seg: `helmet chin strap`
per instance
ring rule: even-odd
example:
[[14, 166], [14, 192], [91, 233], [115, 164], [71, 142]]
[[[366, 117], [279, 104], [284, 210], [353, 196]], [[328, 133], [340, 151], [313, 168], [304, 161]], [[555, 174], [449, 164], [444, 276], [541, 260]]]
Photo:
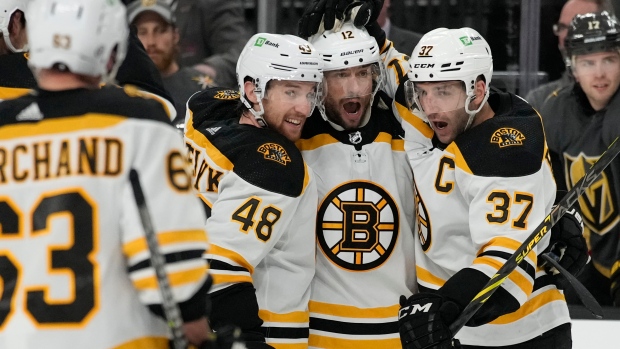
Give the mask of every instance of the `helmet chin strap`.
[[473, 122], [476, 115], [482, 108], [486, 102], [488, 98], [489, 94], [489, 90], [487, 89], [485, 93], [484, 97], [481, 103], [477, 109], [473, 110], [469, 110], [469, 105], [476, 97], [476, 95], [472, 93], [472, 94], [467, 97], [466, 98], [464, 107], [465, 111], [469, 116], [468, 121], [466, 125], [464, 130], [465, 130], [469, 129]]
[[249, 110], [253, 115], [259, 126], [263, 128], [268, 127], [267, 123], [263, 116], [264, 114], [264, 108], [262, 102], [262, 92], [260, 88], [255, 88], [254, 92], [258, 100], [259, 110], [254, 109], [252, 104], [246, 97], [242, 97], [242, 102]]
[[3, 33], [4, 42], [11, 52], [17, 53], [26, 52], [28, 49], [28, 45], [26, 44], [20, 49], [15, 48], [10, 39], [10, 33], [9, 35], [8, 30], [7, 28], [7, 33]]

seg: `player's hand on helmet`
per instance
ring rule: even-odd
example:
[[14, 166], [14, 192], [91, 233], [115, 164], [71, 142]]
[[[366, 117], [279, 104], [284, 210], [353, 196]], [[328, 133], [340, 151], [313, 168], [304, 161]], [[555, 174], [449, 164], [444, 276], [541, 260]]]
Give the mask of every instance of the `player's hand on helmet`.
[[[583, 234], [584, 227], [582, 218], [579, 212], [576, 208], [572, 208], [563, 215], [558, 223], [552, 227], [549, 245], [543, 253], [550, 252], [560, 258], [558, 262], [562, 267], [575, 276], [579, 275], [585, 266], [589, 261], [588, 247]], [[539, 265], [543, 265], [548, 273], [556, 274], [555, 268], [543, 262], [545, 261], [539, 258]], [[558, 192], [559, 199], [563, 198], [563, 193]]]
[[344, 11], [345, 13], [345, 18], [350, 17], [353, 23], [357, 28], [361, 28], [374, 23], [377, 19], [382, 9], [385, 0], [355, 0], [357, 1], [352, 1]]
[[452, 334], [449, 329], [449, 325], [457, 318], [460, 313], [460, 308], [456, 303], [448, 300], [438, 294], [426, 293], [420, 293], [411, 296], [407, 299], [405, 296], [401, 296], [400, 300], [399, 321], [398, 319], [400, 338], [403, 349], [449, 349], [458, 347], [458, 341], [452, 339]]
[[324, 30], [331, 30], [334, 26], [336, 19], [343, 19], [343, 11], [349, 1], [347, 0], [311, 0], [305, 9], [298, 23], [298, 37], [307, 38], [319, 32], [322, 23]]

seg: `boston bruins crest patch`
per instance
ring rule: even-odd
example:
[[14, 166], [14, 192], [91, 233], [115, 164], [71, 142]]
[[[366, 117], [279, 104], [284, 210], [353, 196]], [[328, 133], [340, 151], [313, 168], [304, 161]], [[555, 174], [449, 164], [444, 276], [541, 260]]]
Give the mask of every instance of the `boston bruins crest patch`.
[[223, 100], [228, 100], [239, 99], [240, 95], [238, 91], [232, 90], [219, 90], [215, 95], [213, 98]]
[[394, 200], [384, 189], [373, 183], [362, 181], [346, 183], [332, 190], [325, 198], [321, 204], [318, 212], [317, 237], [320, 247], [327, 258], [333, 263], [342, 268], [353, 271], [366, 271], [379, 267], [387, 261], [394, 249], [398, 237], [399, 227], [399, 215], [397, 206]]
[[263, 154], [265, 159], [277, 162], [285, 166], [286, 166], [288, 162], [291, 162], [291, 158], [286, 151], [281, 145], [273, 143], [266, 143], [262, 145], [257, 149], [258, 152]]
[[498, 144], [500, 148], [511, 146], [519, 146], [523, 145], [523, 141], [525, 140], [525, 136], [518, 130], [513, 128], [504, 127], [499, 129], [494, 132], [491, 138], [491, 143]]

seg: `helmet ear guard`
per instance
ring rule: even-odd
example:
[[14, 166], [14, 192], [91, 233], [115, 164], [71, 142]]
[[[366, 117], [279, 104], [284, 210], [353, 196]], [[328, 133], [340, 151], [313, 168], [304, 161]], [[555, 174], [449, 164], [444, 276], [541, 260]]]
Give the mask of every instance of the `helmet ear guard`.
[[10, 39], [10, 28], [9, 28], [12, 16], [18, 11], [21, 11], [25, 17], [27, 10], [27, 0], [0, 0], [0, 30], [2, 33], [3, 39], [6, 45], [9, 50], [15, 53], [24, 52], [28, 51], [28, 45], [24, 45], [24, 47], [17, 49], [13, 44]]

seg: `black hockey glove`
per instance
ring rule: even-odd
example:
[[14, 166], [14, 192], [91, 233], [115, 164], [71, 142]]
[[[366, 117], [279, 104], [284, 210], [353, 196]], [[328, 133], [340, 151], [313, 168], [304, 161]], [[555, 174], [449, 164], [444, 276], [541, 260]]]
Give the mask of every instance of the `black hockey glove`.
[[[382, 9], [385, 0], [356, 0], [358, 1], [353, 1], [345, 11], [345, 16], [352, 16], [351, 20], [352, 20], [355, 27], [360, 28], [374, 23], [377, 19]], [[353, 9], [359, 5], [359, 8], [356, 13], [352, 14], [348, 13]]]
[[[557, 224], [552, 227], [549, 246], [543, 253], [551, 252], [560, 258], [558, 261], [561, 266], [573, 275], [579, 275], [589, 260], [588, 248], [583, 233], [584, 226], [582, 218], [577, 209], [573, 208], [565, 213]], [[539, 266], [544, 265], [546, 271], [551, 274], [555, 274], [554, 268], [543, 260], [539, 258]]]
[[454, 302], [447, 300], [443, 297], [437, 294], [429, 293], [419, 293], [408, 298], [401, 296], [400, 300], [399, 321], [398, 319], [400, 338], [403, 349], [449, 349], [459, 347], [458, 340], [453, 341], [449, 326], [458, 316], [460, 312], [459, 306]]
[[298, 36], [306, 39], [318, 32], [320, 27], [321, 21], [323, 21], [324, 29], [327, 30], [331, 30], [334, 26], [336, 18], [343, 19], [343, 12], [349, 1], [347, 0], [312, 0], [305, 9], [298, 23]]

